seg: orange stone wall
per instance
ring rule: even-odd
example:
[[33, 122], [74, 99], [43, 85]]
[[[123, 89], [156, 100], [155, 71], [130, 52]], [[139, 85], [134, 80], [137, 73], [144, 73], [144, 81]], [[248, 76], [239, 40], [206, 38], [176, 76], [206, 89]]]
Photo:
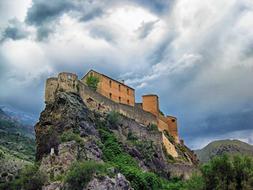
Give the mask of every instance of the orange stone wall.
[[98, 92], [104, 96], [118, 103], [126, 104], [132, 106], [136, 105], [135, 104], [135, 91], [122, 83], [118, 82], [98, 73], [94, 72], [91, 71], [86, 77], [81, 80], [86, 83], [86, 79], [90, 74], [99, 78], [99, 82], [98, 86], [97, 91]]
[[145, 95], [143, 96], [142, 97], [142, 106], [143, 110], [144, 110], [153, 114], [158, 117], [159, 113], [159, 103], [158, 96], [156, 95]]
[[176, 142], [179, 142], [178, 131], [177, 122], [177, 118], [176, 118], [172, 116], [167, 116], [166, 119], [168, 127], [169, 132], [168, 130], [168, 132], [175, 138]]

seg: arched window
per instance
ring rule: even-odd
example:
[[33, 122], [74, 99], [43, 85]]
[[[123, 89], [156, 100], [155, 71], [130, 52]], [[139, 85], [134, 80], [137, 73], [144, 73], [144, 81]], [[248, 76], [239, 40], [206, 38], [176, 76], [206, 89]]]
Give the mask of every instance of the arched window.
[[109, 93], [109, 96], [111, 100], [112, 98], [112, 93]]
[[119, 103], [121, 103], [121, 97], [119, 97]]
[[119, 91], [121, 90], [121, 85], [118, 85]]
[[110, 79], [109, 84], [109, 86], [112, 87], [112, 81]]
[[127, 101], [127, 104], [130, 104], [129, 98]]

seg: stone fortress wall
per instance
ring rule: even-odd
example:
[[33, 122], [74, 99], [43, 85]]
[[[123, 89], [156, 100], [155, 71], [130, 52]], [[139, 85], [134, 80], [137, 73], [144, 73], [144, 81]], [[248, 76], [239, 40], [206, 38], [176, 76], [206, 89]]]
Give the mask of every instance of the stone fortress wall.
[[89, 88], [84, 82], [79, 80], [76, 74], [63, 72], [59, 74], [57, 78], [54, 77], [47, 79], [46, 83], [45, 98], [45, 102], [48, 103], [53, 102], [57, 91], [61, 91], [70, 92], [76, 93], [80, 95], [86, 105], [92, 110], [98, 111], [102, 113], [107, 113], [111, 111], [115, 111], [120, 113], [129, 118], [134, 120], [139, 123], [144, 125], [155, 124], [157, 125], [160, 131], [166, 130], [174, 137], [176, 142], [179, 143], [179, 139], [177, 131], [177, 121], [175, 117], [169, 116], [165, 116], [161, 115], [159, 108], [159, 103], [158, 96], [154, 95], [146, 95], [142, 97], [143, 101], [142, 104], [134, 104], [137, 106], [133, 106], [112, 101], [112, 100]]
[[57, 91], [61, 91], [70, 92], [76, 93], [80, 95], [84, 102], [91, 110], [95, 110], [103, 113], [107, 113], [111, 111], [116, 111], [124, 115], [129, 118], [134, 119], [135, 121], [144, 125], [153, 124], [158, 124], [155, 116], [151, 113], [147, 112], [140, 108], [135, 106], [130, 106], [125, 104], [117, 103], [107, 98], [102, 95], [91, 89], [86, 85], [82, 82], [78, 80], [77, 75], [70, 73], [60, 73], [57, 78], [50, 78], [46, 80], [45, 102], [48, 103], [53, 102]]

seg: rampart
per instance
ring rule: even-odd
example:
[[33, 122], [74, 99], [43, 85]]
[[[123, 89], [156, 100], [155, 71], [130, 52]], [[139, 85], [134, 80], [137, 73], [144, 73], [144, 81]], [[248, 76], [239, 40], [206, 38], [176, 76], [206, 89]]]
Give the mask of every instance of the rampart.
[[57, 78], [50, 78], [46, 81], [45, 102], [48, 103], [53, 102], [56, 94], [59, 91], [71, 92], [79, 94], [85, 103], [90, 109], [95, 110], [102, 113], [107, 113], [111, 111], [116, 111], [129, 118], [135, 120], [135, 121], [144, 125], [154, 124], [158, 125], [157, 118], [151, 113], [145, 111], [138, 106], [130, 106], [125, 104], [117, 103], [107, 98], [95, 91], [91, 89], [82, 82], [78, 80], [77, 75], [70, 73], [60, 73]]

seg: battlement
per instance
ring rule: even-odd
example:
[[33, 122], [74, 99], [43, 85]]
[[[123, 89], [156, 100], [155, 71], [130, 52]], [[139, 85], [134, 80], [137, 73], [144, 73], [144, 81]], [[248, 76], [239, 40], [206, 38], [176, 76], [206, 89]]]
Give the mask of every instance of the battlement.
[[[65, 72], [59, 73], [57, 77], [48, 78], [46, 82], [45, 97], [45, 102], [48, 104], [53, 102], [58, 91], [70, 92], [74, 93], [79, 94], [89, 109], [97, 111], [103, 113], [107, 113], [111, 111], [115, 111], [120, 113], [125, 116], [134, 120], [139, 123], [147, 126], [148, 125], [153, 124], [157, 125], [159, 130], [162, 131], [166, 130], [174, 137], [176, 142], [179, 143], [179, 139], [177, 129], [177, 119], [172, 116], [165, 116], [161, 115], [159, 107], [159, 97], [154, 94], [142, 95], [142, 103], [135, 103], [134, 89], [124, 84], [108, 77], [92, 70], [91, 70], [80, 80], [78, 80], [78, 76], [76, 74]], [[89, 88], [86, 84], [86, 78], [88, 73], [97, 75], [99, 79], [98, 89], [95, 91]], [[112, 79], [114, 82], [112, 84]]]

